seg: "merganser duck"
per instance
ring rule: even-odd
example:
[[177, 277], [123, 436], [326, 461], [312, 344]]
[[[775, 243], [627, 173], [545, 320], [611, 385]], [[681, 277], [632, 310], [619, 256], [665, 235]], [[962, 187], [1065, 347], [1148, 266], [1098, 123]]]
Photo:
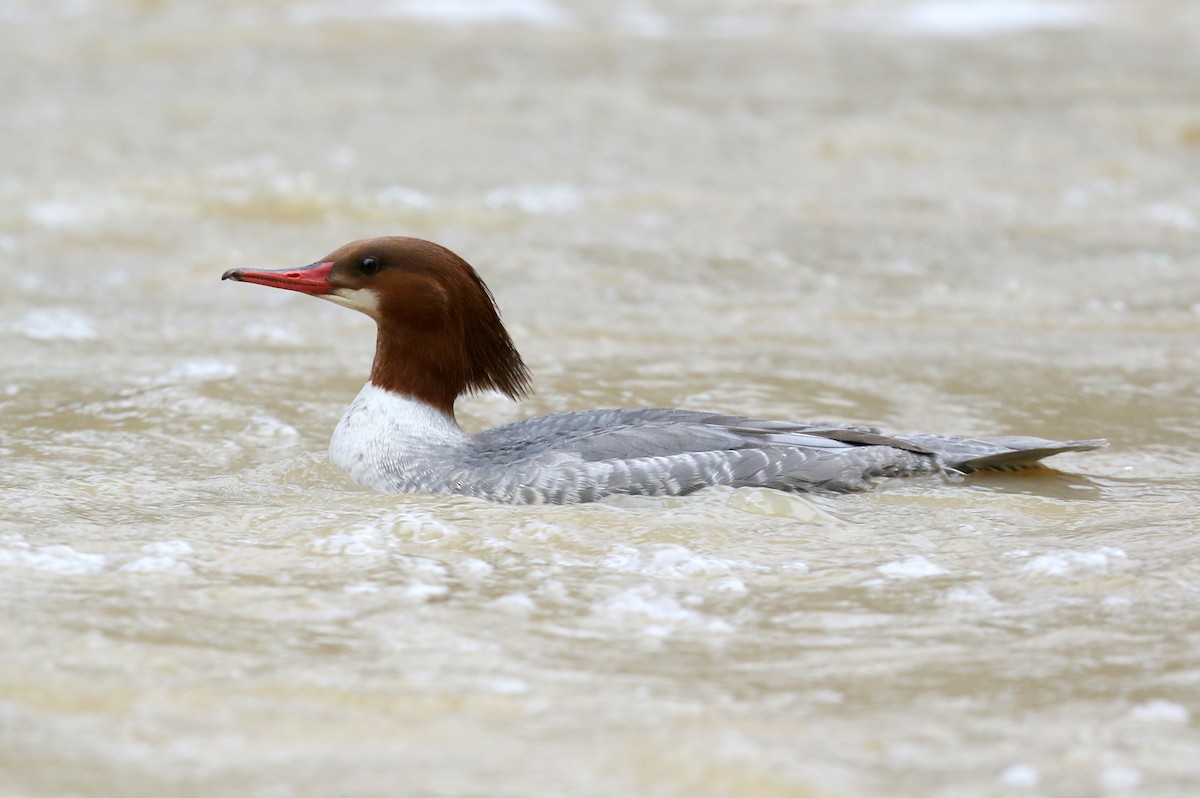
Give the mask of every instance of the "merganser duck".
[[775, 421], [674, 409], [605, 409], [544, 415], [469, 435], [455, 421], [454, 406], [458, 396], [493, 389], [517, 401], [530, 391], [530, 374], [503, 325], [491, 292], [470, 264], [439, 244], [409, 237], [382, 237], [349, 243], [309, 266], [291, 270], [230, 269], [221, 277], [314, 295], [365, 313], [377, 322], [377, 343], [370, 379], [337, 425], [329, 446], [330, 460], [362, 485], [392, 493], [461, 494], [507, 503], [567, 503], [593, 501], [612, 494], [679, 495], [716, 485], [768, 487], [785, 491], [847, 492], [867, 489], [884, 478], [932, 473], [953, 474], [1022, 468], [1057, 453], [1090, 450], [1106, 445], [1104, 440], [1058, 442], [1029, 436], [964, 439], [927, 434], [889, 436], [874, 428], [842, 424]]

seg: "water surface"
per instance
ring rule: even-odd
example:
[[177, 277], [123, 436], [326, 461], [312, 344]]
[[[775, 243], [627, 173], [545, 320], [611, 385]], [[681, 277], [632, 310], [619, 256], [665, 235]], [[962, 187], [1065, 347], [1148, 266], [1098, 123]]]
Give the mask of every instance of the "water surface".
[[[638, 2], [608, 6], [568, 0], [184, 3], [180, 0], [19, 1], [0, 6], [0, 279], [0, 580], [0, 793], [17, 796], [167, 795], [360, 796], [1187, 795], [1200, 780], [1200, 538], [1200, 256], [1200, 18], [1190, 2]], [[369, 319], [302, 296], [217, 281], [226, 268], [303, 266], [350, 239], [383, 234], [421, 235], [456, 249], [487, 278], [536, 377], [537, 396], [518, 406], [494, 396], [460, 402], [459, 419], [471, 430], [553, 410], [626, 405], [681, 406], [778, 418], [854, 420], [895, 430], [1110, 438], [1109, 450], [1056, 458], [1060, 472], [888, 484], [872, 494], [812, 498], [749, 490], [549, 508], [504, 508], [469, 499], [379, 496], [353, 486], [324, 459], [330, 430], [367, 375], [374, 335]]]

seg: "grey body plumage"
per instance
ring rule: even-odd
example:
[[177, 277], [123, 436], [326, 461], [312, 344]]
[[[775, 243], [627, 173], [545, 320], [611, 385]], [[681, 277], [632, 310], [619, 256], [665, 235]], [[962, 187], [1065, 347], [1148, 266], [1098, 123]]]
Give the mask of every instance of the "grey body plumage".
[[469, 436], [450, 423], [431, 431], [439, 422], [436, 416], [413, 422], [411, 402], [367, 386], [347, 414], [366, 435], [344, 433], [345, 418], [330, 447], [335, 460], [358, 481], [389, 492], [456, 493], [508, 503], [566, 503], [596, 500], [608, 495], [683, 495], [708, 486], [763, 487], [795, 492], [846, 492], [864, 490], [889, 477], [1027, 467], [1052, 454], [1097, 448], [1103, 441], [1058, 442], [1035, 438], [962, 439], [933, 435], [887, 436], [875, 428], [819, 422], [784, 422], [670, 409], [596, 410], [550, 414], [491, 429]]

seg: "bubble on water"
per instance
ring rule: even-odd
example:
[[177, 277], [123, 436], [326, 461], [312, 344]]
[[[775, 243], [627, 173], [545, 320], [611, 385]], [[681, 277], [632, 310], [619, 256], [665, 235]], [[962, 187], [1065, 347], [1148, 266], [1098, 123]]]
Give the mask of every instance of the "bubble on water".
[[1184, 207], [1172, 204], [1161, 203], [1152, 205], [1145, 209], [1144, 216], [1149, 220], [1163, 226], [1175, 228], [1181, 230], [1194, 230], [1197, 226], [1197, 218], [1191, 211]]
[[538, 27], [563, 27], [570, 23], [571, 17], [556, 5], [545, 0], [489, 0], [483, 3], [476, 0], [346, 0], [337, 3], [325, 2], [311, 2], [291, 8], [287, 15], [292, 23], [304, 25], [319, 24], [327, 21], [389, 18], [410, 19], [431, 24], [466, 26], [496, 24], [523, 24]]
[[125, 564], [118, 569], [122, 572], [143, 574], [158, 573], [168, 573], [182, 575], [188, 575], [194, 572], [188, 564], [182, 562], [171, 556], [145, 556]]
[[194, 551], [193, 547], [185, 541], [179, 540], [167, 540], [143, 545], [140, 550], [144, 554], [151, 556], [180, 556], [193, 553]]
[[750, 566], [746, 562], [706, 556], [699, 554], [684, 546], [677, 544], [657, 544], [641, 549], [624, 545], [617, 546], [600, 561], [602, 565], [613, 570], [650, 576], [680, 579], [691, 577], [718, 576], [727, 576], [736, 568]]
[[1088, 573], [1107, 573], [1115, 562], [1127, 559], [1127, 555], [1122, 549], [1115, 547], [1100, 547], [1089, 551], [1058, 550], [1034, 557], [1020, 569], [1021, 573], [1039, 576], [1053, 576], [1057, 577]]
[[313, 540], [309, 545], [310, 551], [320, 554], [352, 556], [357, 557], [379, 555], [385, 554], [387, 550], [386, 542], [380, 530], [372, 525], [364, 525], [347, 532], [339, 532]]
[[488, 603], [488, 607], [511, 615], [520, 616], [528, 615], [535, 611], [537, 607], [536, 602], [523, 592], [515, 592], [500, 597]]
[[9, 565], [64, 575], [85, 575], [101, 571], [106, 565], [105, 555], [82, 553], [67, 545], [44, 546], [32, 549], [25, 544], [8, 549], [0, 549], [0, 566]]
[[728, 506], [744, 511], [768, 517], [790, 519], [810, 524], [825, 525], [837, 525], [836, 519], [822, 509], [811, 499], [800, 494], [790, 493], [764, 488], [744, 488], [729, 492]]
[[1166, 700], [1156, 699], [1136, 706], [1130, 710], [1130, 717], [1135, 720], [1144, 722], [1163, 723], [1185, 725], [1190, 722], [1191, 714], [1187, 708], [1179, 704]]
[[964, 605], [987, 606], [993, 606], [1001, 603], [983, 585], [972, 585], [951, 588], [946, 591], [944, 598], [947, 603]]
[[14, 326], [17, 331], [29, 338], [45, 341], [84, 341], [97, 339], [97, 333], [92, 322], [88, 317], [66, 308], [57, 307], [35, 309], [28, 312], [15, 322]]
[[466, 581], [477, 581], [491, 575], [495, 570], [494, 566], [487, 562], [481, 559], [473, 557], [468, 557], [457, 563], [454, 570], [458, 577]]
[[243, 326], [241, 330], [241, 337], [247, 340], [273, 344], [287, 344], [296, 343], [300, 338], [295, 331], [276, 325], [259, 322], [253, 322]]
[[229, 379], [239, 374], [239, 367], [232, 363], [211, 359], [202, 359], [184, 362], [172, 368], [163, 376], [165, 381], [192, 381], [199, 382]]
[[487, 686], [491, 691], [502, 694], [511, 695], [517, 695], [529, 692], [530, 688], [527, 682], [519, 678], [505, 677], [495, 677], [487, 681]]
[[897, 32], [953, 38], [979, 37], [1022, 32], [1028, 30], [1079, 27], [1094, 20], [1094, 11], [1079, 4], [1063, 2], [1041, 2], [1034, 0], [924, 0], [910, 5], [889, 18]]
[[1103, 769], [1100, 781], [1106, 790], [1127, 790], [1137, 787], [1141, 782], [1141, 772], [1135, 769], [1123, 766], [1114, 766]]
[[407, 538], [416, 542], [433, 543], [458, 537], [460, 533], [453, 525], [440, 520], [428, 513], [408, 511], [404, 511], [384, 521], [384, 525], [394, 536]]
[[1040, 780], [1040, 776], [1036, 768], [1024, 763], [1016, 763], [1005, 769], [1000, 775], [1000, 782], [1006, 786], [1017, 788], [1032, 788], [1037, 786]]
[[584, 204], [584, 193], [574, 185], [563, 183], [551, 183], [549, 184], [524, 184], [500, 187], [488, 192], [483, 199], [489, 207], [501, 209], [512, 208], [531, 214], [562, 214], [578, 210]]
[[646, 38], [665, 38], [673, 33], [671, 25], [663, 16], [640, 5], [623, 4], [615, 10], [613, 18], [618, 30], [622, 33], [629, 35]]
[[436, 598], [441, 598], [449, 593], [449, 588], [444, 585], [426, 583], [418, 581], [414, 581], [405, 586], [400, 593], [406, 598], [422, 602], [429, 601]]
[[766, 35], [778, 29], [769, 16], [761, 14], [723, 14], [704, 20], [699, 27], [705, 35], [717, 38], [740, 38]]
[[300, 438], [300, 434], [296, 428], [271, 416], [263, 415], [254, 415], [244, 433], [251, 437], [271, 439], [277, 442], [282, 441], [293, 441]]
[[92, 223], [98, 219], [99, 215], [96, 209], [81, 203], [69, 201], [64, 199], [56, 199], [31, 204], [26, 211], [26, 216], [30, 221], [47, 228], [57, 229], [82, 227]]
[[748, 589], [742, 580], [731, 576], [716, 580], [711, 586], [710, 590], [715, 593], [739, 595], [749, 593]]
[[358, 162], [358, 154], [352, 149], [344, 146], [335, 148], [328, 153], [327, 158], [328, 163], [334, 168], [340, 170], [348, 170], [353, 168]]
[[387, 207], [398, 207], [420, 209], [432, 208], [436, 203], [431, 195], [403, 185], [393, 185], [378, 192], [375, 199], [378, 204]]
[[647, 584], [624, 590], [593, 603], [592, 610], [594, 614], [607, 620], [625, 624], [648, 624], [641, 629], [644, 634], [654, 637], [667, 637], [678, 627], [698, 628], [708, 632], [721, 633], [733, 632], [733, 626], [722, 620], [708, 617], [696, 610], [685, 607], [672, 595], [658, 592], [652, 585]]
[[921, 555], [913, 555], [903, 560], [893, 561], [879, 566], [875, 569], [886, 577], [897, 579], [910, 579], [944, 575], [950, 572]]

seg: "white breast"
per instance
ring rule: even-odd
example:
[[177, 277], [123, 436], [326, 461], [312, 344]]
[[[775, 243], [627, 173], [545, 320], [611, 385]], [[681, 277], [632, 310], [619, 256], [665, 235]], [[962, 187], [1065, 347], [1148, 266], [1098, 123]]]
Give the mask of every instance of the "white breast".
[[467, 443], [468, 437], [451, 417], [423, 402], [379, 388], [368, 382], [349, 407], [334, 431], [329, 448], [331, 462], [348, 473], [355, 482], [382, 491], [421, 490], [431, 492], [445, 492], [446, 484], [438, 485], [439, 474], [449, 455]]

